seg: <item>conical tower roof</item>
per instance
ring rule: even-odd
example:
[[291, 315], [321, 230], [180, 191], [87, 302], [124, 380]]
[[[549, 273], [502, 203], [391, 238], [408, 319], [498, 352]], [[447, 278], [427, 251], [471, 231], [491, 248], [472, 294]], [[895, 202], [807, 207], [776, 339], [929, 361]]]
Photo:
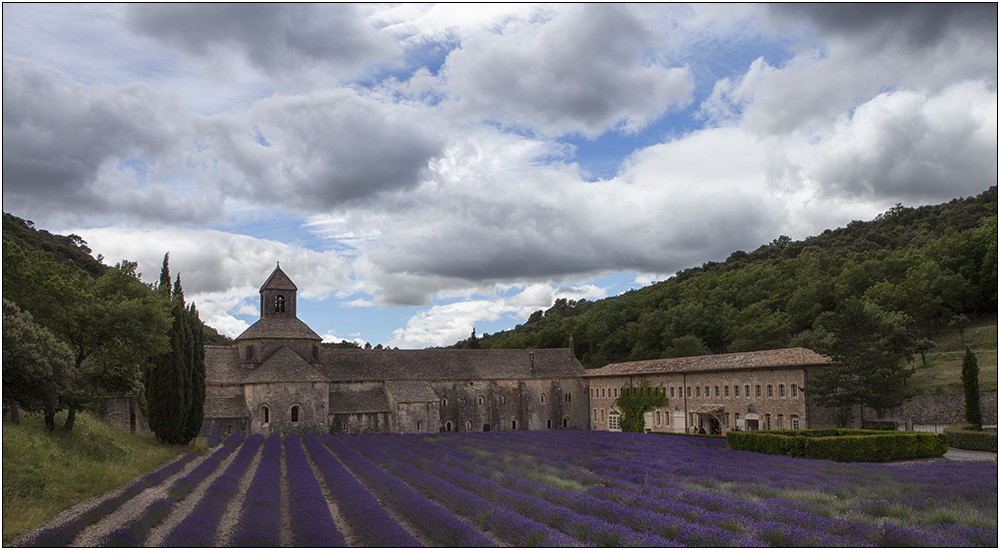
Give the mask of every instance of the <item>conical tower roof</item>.
[[297, 287], [287, 275], [280, 269], [280, 262], [278, 264], [260, 289], [260, 293], [266, 290], [276, 290], [297, 291]]

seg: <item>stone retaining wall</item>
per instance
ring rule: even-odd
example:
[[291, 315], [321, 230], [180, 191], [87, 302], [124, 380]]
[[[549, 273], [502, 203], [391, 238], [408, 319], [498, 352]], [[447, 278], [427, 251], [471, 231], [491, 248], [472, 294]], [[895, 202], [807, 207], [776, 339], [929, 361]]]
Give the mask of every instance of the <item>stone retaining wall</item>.
[[[963, 394], [950, 395], [917, 396], [906, 401], [901, 405], [886, 412], [882, 418], [878, 418], [874, 410], [865, 409], [865, 420], [895, 421], [899, 426], [905, 426], [908, 422], [912, 425], [953, 425], [965, 423], [965, 402]], [[998, 409], [997, 392], [982, 392], [980, 396], [980, 404], [982, 412], [984, 425], [997, 425]]]
[[88, 408], [96, 418], [114, 427], [133, 434], [152, 437], [153, 435], [149, 428], [147, 420], [139, 406], [138, 398], [134, 396], [111, 396], [99, 398], [91, 403]]

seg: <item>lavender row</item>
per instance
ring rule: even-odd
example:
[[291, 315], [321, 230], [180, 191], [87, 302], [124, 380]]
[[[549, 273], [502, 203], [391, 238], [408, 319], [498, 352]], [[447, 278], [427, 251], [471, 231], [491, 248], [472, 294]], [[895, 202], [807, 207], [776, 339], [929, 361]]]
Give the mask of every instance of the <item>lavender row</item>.
[[330, 512], [327, 501], [296, 435], [290, 435], [285, 438], [285, 451], [288, 487], [289, 511], [294, 545], [300, 547], [346, 547], [345, 539], [336, 526]]
[[281, 473], [281, 436], [271, 435], [264, 442], [260, 460], [244, 501], [237, 526], [230, 540], [230, 547], [280, 547]]
[[[564, 546], [577, 545], [576, 541], [558, 530], [527, 518], [504, 505], [488, 498], [491, 493], [490, 483], [437, 462], [434, 456], [415, 455], [406, 450], [394, 448], [392, 452], [399, 452], [398, 459], [366, 443], [377, 441], [366, 437], [348, 440], [354, 448], [433, 500], [458, 514], [469, 516], [480, 528], [490, 531], [503, 541], [515, 547], [538, 546]], [[427, 470], [433, 471], [433, 475], [428, 475]]]
[[368, 488], [374, 491], [383, 503], [398, 515], [408, 520], [430, 540], [439, 545], [446, 546], [477, 547], [496, 546], [492, 541], [416, 491], [398, 479], [390, 475], [349, 447], [342, 441], [325, 433], [321, 440], [353, 474], [365, 481]]
[[354, 534], [360, 546], [369, 547], [418, 547], [423, 545], [385, 511], [368, 490], [364, 488], [322, 444], [315, 435], [305, 435], [303, 442], [317, 468], [324, 479], [328, 490]]
[[[496, 483], [451, 467], [439, 465], [435, 459], [439, 457], [426, 448], [424, 455], [416, 455], [400, 447], [392, 448], [392, 455], [366, 442], [378, 438], [358, 436], [352, 443], [356, 450], [363, 451], [368, 458], [384, 465], [393, 474], [451, 507], [468, 510], [462, 501], [478, 494], [483, 503], [473, 509], [478, 522], [484, 522], [485, 511], [509, 509], [530, 521], [540, 523], [559, 530], [585, 544], [604, 546], [632, 546], [659, 547], [678, 546], [674, 542], [618, 524], [605, 521], [590, 514], [581, 514], [528, 493], [507, 489]], [[554, 545], [546, 542], [530, 539], [519, 541], [521, 546], [531, 543], [539, 545]], [[419, 470], [410, 464], [420, 464], [434, 475]], [[571, 541], [565, 539], [554, 544], [562, 545]], [[379, 439], [378, 443], [390, 443], [384, 439]], [[398, 456], [403, 460], [396, 460], [393, 456]]]
[[[608, 502], [583, 494], [527, 479], [518, 475], [516, 466], [476, 455], [473, 462], [455, 463], [456, 467], [482, 477], [494, 477], [497, 484], [517, 494], [535, 495], [554, 505], [563, 506], [582, 514], [610, 524], [623, 525], [640, 533], [646, 533], [668, 539], [671, 544], [722, 546], [734, 546], [759, 545], [759, 543], [741, 534], [741, 529], [718, 529], [700, 522], [693, 522], [665, 511], [658, 514], [643, 510], [635, 510], [615, 502]], [[495, 476], [496, 466], [502, 467], [507, 473]], [[737, 518], [731, 518], [734, 524]]]
[[57, 526], [41, 531], [24, 544], [28, 546], [37, 547], [51, 547], [68, 546], [83, 529], [99, 521], [119, 508], [126, 502], [147, 489], [160, 484], [166, 479], [182, 470], [188, 463], [199, 456], [195, 453], [188, 453], [166, 465], [127, 484], [118, 495], [104, 500], [74, 519]]
[[264, 438], [259, 433], [250, 436], [242, 446], [234, 459], [222, 474], [214, 480], [196, 506], [164, 539], [163, 546], [174, 547], [213, 547], [219, 523], [230, 501], [235, 497], [239, 487], [240, 481], [252, 462]]
[[185, 476], [175, 482], [167, 491], [168, 497], [159, 499], [148, 505], [138, 517], [109, 532], [102, 541], [102, 546], [116, 546], [133, 547], [141, 545], [146, 539], [153, 528], [169, 515], [176, 503], [184, 498], [218, 468], [223, 460], [231, 454], [242, 440], [242, 436], [234, 435], [227, 439], [222, 446], [206, 458]]
[[[752, 534], [759, 542], [775, 545], [878, 545], [910, 540], [921, 540], [928, 544], [942, 545], [971, 544], [981, 545], [984, 540], [996, 540], [995, 531], [988, 528], [968, 527], [939, 529], [929, 532], [914, 528], [876, 522], [866, 523], [861, 521], [825, 518], [827, 511], [815, 509], [806, 511], [796, 509], [812, 503], [782, 499], [768, 499], [766, 507], [734, 499], [674, 489], [667, 495], [658, 487], [651, 490], [648, 485], [631, 487], [639, 494], [629, 494], [627, 485], [623, 490], [620, 474], [629, 473], [629, 467], [642, 469], [642, 463], [620, 467], [621, 472], [604, 472], [609, 485], [615, 486], [618, 490], [602, 487], [591, 487], [592, 495], [608, 500], [620, 502], [636, 508], [654, 510], [667, 514], [679, 514], [687, 519], [704, 523], [711, 517], [710, 524], [721, 525], [730, 530]], [[571, 493], [560, 494], [563, 490], [542, 485], [525, 479], [504, 478], [503, 485], [525, 491], [535, 491], [549, 499], [574, 498]], [[514, 471], [508, 462], [494, 461], [493, 468], [502, 468], [509, 472]], [[661, 472], [644, 472], [639, 475], [648, 484], [650, 473], [657, 474]], [[476, 456], [475, 460], [481, 464], [489, 463], [490, 459]], [[697, 501], [697, 507], [683, 502], [685, 498]], [[448, 446], [444, 439], [438, 439], [436, 446]], [[688, 540], [687, 544], [704, 544], [706, 541]], [[517, 445], [520, 454], [528, 451], [524, 445]], [[797, 525], [811, 525], [811, 529], [796, 528]], [[658, 491], [662, 494], [654, 495], [646, 494]], [[629, 521], [621, 517], [613, 521]], [[644, 460], [649, 454], [639, 454]], [[483, 446], [496, 448], [491, 443]]]

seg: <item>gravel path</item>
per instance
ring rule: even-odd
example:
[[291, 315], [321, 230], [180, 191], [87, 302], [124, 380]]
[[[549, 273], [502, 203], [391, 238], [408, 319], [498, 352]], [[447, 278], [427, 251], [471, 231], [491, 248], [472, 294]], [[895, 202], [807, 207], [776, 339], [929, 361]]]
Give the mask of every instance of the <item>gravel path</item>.
[[239, 519], [245, 497], [261, 459], [263, 445], [261, 445], [252, 461], [240, 482], [239, 488], [236, 495], [229, 504], [226, 511], [221, 518], [214, 543], [217, 548], [229, 546], [229, 542]]

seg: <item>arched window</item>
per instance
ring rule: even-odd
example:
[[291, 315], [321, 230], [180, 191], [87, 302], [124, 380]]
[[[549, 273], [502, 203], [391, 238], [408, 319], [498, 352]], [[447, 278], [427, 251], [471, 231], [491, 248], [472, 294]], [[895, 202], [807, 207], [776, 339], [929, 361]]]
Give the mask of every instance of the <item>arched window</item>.
[[448, 402], [447, 398], [442, 398], [441, 402], [441, 406], [445, 408], [448, 404]]
[[543, 393], [540, 395], [540, 399], [541, 403], [545, 403], [546, 401], [546, 395], [547, 394]]
[[449, 421], [445, 423], [445, 431], [447, 432], [451, 432], [452, 430], [453, 425], [451, 421]]
[[342, 421], [342, 430], [343, 432], [347, 432], [349, 428], [349, 426], [348, 422], [344, 421], [343, 423]]
[[798, 386], [794, 384], [791, 387], [791, 396], [793, 397], [797, 397], [798, 395]]
[[602, 408], [601, 411], [601, 421], [602, 423], [605, 422], [605, 409]]
[[482, 430], [482, 431], [486, 432], [490, 431], [490, 425], [488, 424], [484, 424]]
[[768, 386], [767, 384], [767, 397], [772, 398], [773, 396], [773, 386], [769, 384]]
[[785, 397], [785, 388], [784, 384], [781, 384], [778, 386], [779, 390], [779, 397]]
[[739, 397], [740, 395], [740, 389], [738, 385], [734, 385], [733, 387], [734, 391], [734, 397]]
[[505, 396], [501, 395], [498, 398], [499, 404], [505, 404]]
[[745, 396], [746, 398], [750, 398], [751, 396], [751, 392], [750, 385], [745, 385]]
[[696, 397], [700, 397], [701, 393], [701, 389], [699, 385], [698, 387], [695, 388], [695, 394]]
[[662, 413], [659, 409], [656, 412], [656, 424], [658, 425], [662, 425]]
[[516, 420], [512, 420], [511, 427], [512, 430], [517, 430], [517, 420], [515, 419]]
[[562, 422], [562, 426], [564, 429], [568, 428], [569, 421], [568, 417], [563, 417]]
[[421, 431], [422, 427], [422, 422], [418, 421], [417, 424], [416, 428], [418, 432]]
[[465, 426], [466, 431], [471, 431], [472, 429], [471, 421], [466, 421]]
[[791, 415], [790, 419], [791, 421], [791, 429], [796, 430], [800, 429], [799, 422], [799, 416], [797, 415]]
[[593, 411], [594, 420], [595, 422], [598, 421], [598, 412], [597, 408], [594, 408]]
[[297, 405], [291, 407], [290, 415], [291, 417], [291, 423], [295, 423], [299, 422], [299, 408]]
[[232, 434], [232, 425], [227, 425], [226, 431], [227, 435]]
[[246, 346], [246, 359], [249, 360], [253, 359], [253, 345], [251, 344]]
[[266, 425], [267, 424], [269, 423], [269, 409], [266, 405], [261, 407], [261, 412], [262, 424]]
[[277, 313], [285, 313], [285, 303], [286, 301], [284, 295], [279, 294], [275, 297], [274, 310]]
[[675, 397], [675, 389], [674, 387], [670, 387], [670, 397], [673, 398]]
[[552, 427], [552, 419], [550, 418], [548, 419], [547, 420], [547, 429], [551, 429]]
[[715, 386], [714, 389], [714, 393], [715, 397], [719, 397], [720, 395], [720, 393], [719, 386]]
[[779, 430], [783, 430], [784, 428], [784, 418], [782, 414], [778, 414], [777, 417], [777, 429]]
[[478, 396], [478, 403], [479, 405], [483, 405], [484, 403], [484, 397], [482, 396]]
[[730, 387], [728, 386], [724, 386], [724, 397], [727, 397], [727, 399], [730, 395]]

